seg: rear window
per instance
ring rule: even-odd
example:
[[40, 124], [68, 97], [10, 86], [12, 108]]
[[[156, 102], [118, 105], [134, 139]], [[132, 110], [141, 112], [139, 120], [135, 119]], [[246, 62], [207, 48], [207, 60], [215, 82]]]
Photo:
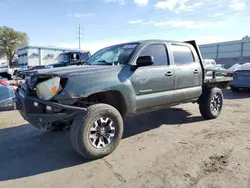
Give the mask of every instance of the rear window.
[[173, 54], [174, 58], [175, 64], [179, 65], [186, 64], [190, 63], [195, 62], [193, 54], [191, 50], [188, 46], [176, 45], [171, 45], [171, 50]]

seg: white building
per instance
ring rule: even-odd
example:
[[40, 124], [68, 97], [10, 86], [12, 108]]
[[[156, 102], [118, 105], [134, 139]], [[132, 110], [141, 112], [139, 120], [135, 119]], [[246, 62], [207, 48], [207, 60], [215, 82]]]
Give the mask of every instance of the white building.
[[77, 49], [70, 49], [51, 47], [31, 46], [23, 46], [18, 49], [18, 63], [19, 67], [24, 68], [41, 65], [46, 65], [54, 63], [58, 62], [57, 61], [57, 57], [58, 57], [60, 53], [65, 52], [76, 51], [80, 51]]
[[215, 59], [218, 65], [219, 64], [224, 64], [226, 68], [227, 68], [237, 63], [243, 63], [250, 62], [250, 40], [238, 40], [234, 41], [223, 42], [208, 44], [200, 45], [199, 47], [203, 58], [208, 59]]
[[8, 62], [7, 58], [0, 58], [0, 64], [4, 63], [2, 64], [7, 63], [8, 63]]

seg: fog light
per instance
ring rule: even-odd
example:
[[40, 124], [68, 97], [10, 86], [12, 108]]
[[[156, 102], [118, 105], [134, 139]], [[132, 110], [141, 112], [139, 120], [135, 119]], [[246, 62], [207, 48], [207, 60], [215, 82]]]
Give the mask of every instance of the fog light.
[[34, 102], [34, 106], [36, 106], [37, 108], [38, 104], [37, 102], [36, 102]]

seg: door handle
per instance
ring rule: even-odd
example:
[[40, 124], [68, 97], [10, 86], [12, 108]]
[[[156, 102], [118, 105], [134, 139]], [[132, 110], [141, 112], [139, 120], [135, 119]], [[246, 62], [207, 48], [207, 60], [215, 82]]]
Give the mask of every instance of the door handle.
[[174, 74], [170, 71], [169, 71], [164, 75], [169, 77], [173, 75]]
[[193, 70], [195, 71], [192, 73], [197, 74], [200, 72], [198, 70]]

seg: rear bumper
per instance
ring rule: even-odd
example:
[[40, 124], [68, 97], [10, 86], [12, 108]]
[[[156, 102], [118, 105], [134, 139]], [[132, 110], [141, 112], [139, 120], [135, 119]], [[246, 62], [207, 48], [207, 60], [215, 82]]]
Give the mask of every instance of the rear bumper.
[[66, 105], [61, 104], [49, 101], [42, 100], [35, 97], [25, 95], [21, 90], [17, 90], [15, 96], [16, 94], [15, 104], [16, 102], [16, 107], [19, 111], [23, 118], [34, 126], [38, 128], [42, 128], [49, 124], [51, 124], [54, 122], [58, 122], [62, 121], [69, 120], [75, 117], [76, 114], [80, 113], [84, 113], [88, 110], [85, 108], [83, 108]]

